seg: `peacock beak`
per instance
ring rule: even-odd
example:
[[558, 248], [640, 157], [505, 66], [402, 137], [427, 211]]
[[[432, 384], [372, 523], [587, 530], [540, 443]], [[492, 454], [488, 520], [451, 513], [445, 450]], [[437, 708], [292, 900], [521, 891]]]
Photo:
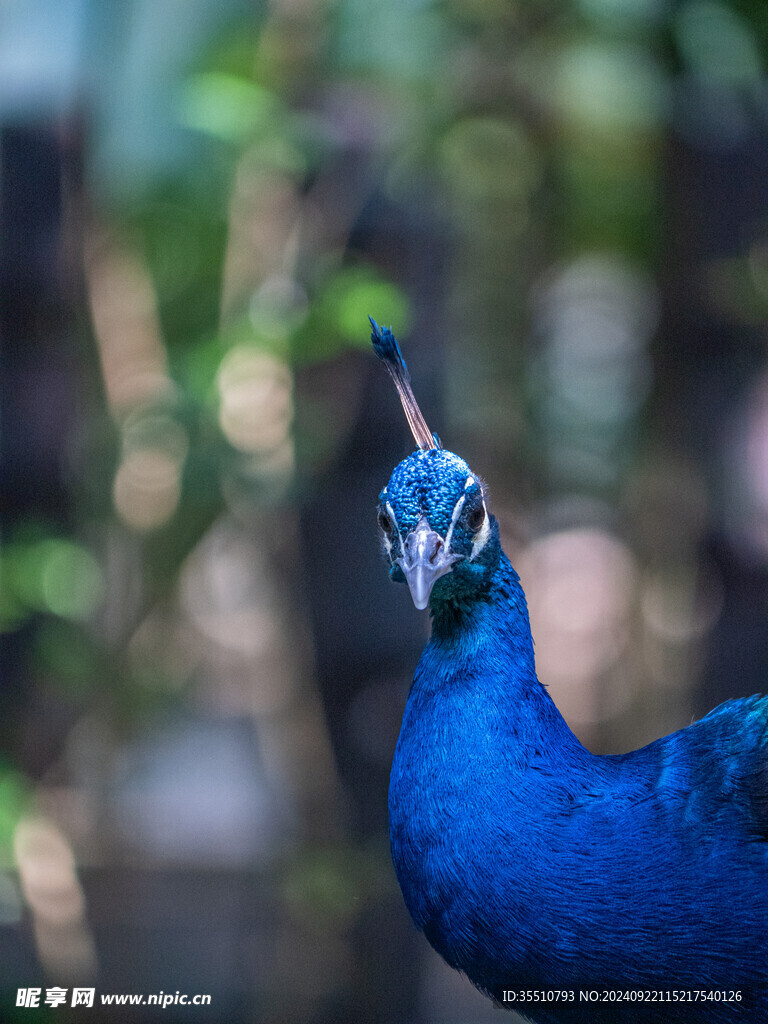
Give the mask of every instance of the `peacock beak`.
[[450, 553], [443, 538], [430, 527], [425, 517], [422, 517], [413, 531], [406, 537], [403, 547], [403, 556], [397, 560], [406, 578], [415, 607], [421, 611], [428, 606], [431, 591], [436, 581], [442, 576], [451, 571], [453, 565], [461, 556]]

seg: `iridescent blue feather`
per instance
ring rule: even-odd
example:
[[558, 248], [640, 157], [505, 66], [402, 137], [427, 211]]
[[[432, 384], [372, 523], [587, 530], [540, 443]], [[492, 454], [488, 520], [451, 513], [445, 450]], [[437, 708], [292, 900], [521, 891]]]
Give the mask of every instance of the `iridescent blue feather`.
[[391, 372], [395, 372], [402, 375], [404, 379], [409, 380], [408, 371], [397, 340], [390, 329], [379, 325], [373, 318], [369, 317], [372, 329], [371, 338], [377, 356], [387, 365]]

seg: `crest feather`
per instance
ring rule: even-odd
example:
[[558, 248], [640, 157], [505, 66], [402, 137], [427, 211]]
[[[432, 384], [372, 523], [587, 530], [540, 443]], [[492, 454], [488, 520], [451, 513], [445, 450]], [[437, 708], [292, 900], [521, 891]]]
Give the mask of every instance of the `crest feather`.
[[405, 414], [415, 441], [421, 450], [442, 448], [437, 437], [429, 429], [413, 394], [409, 374], [397, 340], [390, 329], [379, 326], [373, 318], [369, 317], [372, 328], [371, 338], [375, 352], [384, 363], [397, 388]]

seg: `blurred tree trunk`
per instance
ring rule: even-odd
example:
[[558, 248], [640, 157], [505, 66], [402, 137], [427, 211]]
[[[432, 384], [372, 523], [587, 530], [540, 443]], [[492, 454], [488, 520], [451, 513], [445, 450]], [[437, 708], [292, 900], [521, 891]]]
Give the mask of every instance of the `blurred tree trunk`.
[[[77, 353], [73, 338], [74, 308], [68, 282], [62, 244], [65, 178], [73, 156], [58, 123], [45, 120], [5, 123], [0, 133], [0, 393], [0, 541], [17, 527], [40, 523], [59, 528], [69, 524], [71, 510], [65, 473], [66, 449], [77, 408]], [[55, 755], [52, 749], [65, 735], [51, 708], [38, 707], [33, 715], [28, 708], [41, 699], [23, 672], [35, 620], [20, 630], [0, 633], [0, 721], [0, 745], [22, 767], [37, 777]]]
[[753, 549], [748, 541], [750, 508], [738, 488], [751, 482], [740, 478], [739, 462], [746, 457], [745, 421], [754, 386], [766, 367], [764, 331], [739, 303], [743, 295], [749, 252], [764, 234], [768, 194], [768, 138], [752, 96], [725, 81], [705, 84], [687, 77], [677, 82], [675, 126], [669, 141], [666, 172], [668, 237], [663, 279], [664, 315], [656, 364], [663, 438], [677, 438], [678, 453], [692, 458], [707, 487], [713, 512], [702, 562], [718, 575], [723, 607], [708, 640], [692, 710], [699, 716], [726, 698], [765, 691], [765, 667], [768, 662], [768, 552]]

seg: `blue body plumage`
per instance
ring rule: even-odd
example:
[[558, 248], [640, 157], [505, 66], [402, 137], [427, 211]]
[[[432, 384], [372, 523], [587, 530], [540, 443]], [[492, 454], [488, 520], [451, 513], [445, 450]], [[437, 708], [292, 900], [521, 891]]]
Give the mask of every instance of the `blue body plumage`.
[[[398, 466], [380, 496], [379, 523], [394, 579], [407, 580], [418, 606], [430, 605], [433, 632], [416, 670], [392, 766], [389, 799], [391, 849], [397, 876], [412, 918], [438, 952], [482, 990], [538, 1024], [600, 1024], [768, 1022], [768, 698], [729, 701], [688, 728], [624, 756], [595, 756], [580, 745], [537, 678], [525, 597], [518, 577], [500, 547], [497, 524], [486, 508], [483, 485], [456, 454], [434, 449], [417, 451]], [[507, 990], [574, 993], [556, 1000], [504, 1003]]]

